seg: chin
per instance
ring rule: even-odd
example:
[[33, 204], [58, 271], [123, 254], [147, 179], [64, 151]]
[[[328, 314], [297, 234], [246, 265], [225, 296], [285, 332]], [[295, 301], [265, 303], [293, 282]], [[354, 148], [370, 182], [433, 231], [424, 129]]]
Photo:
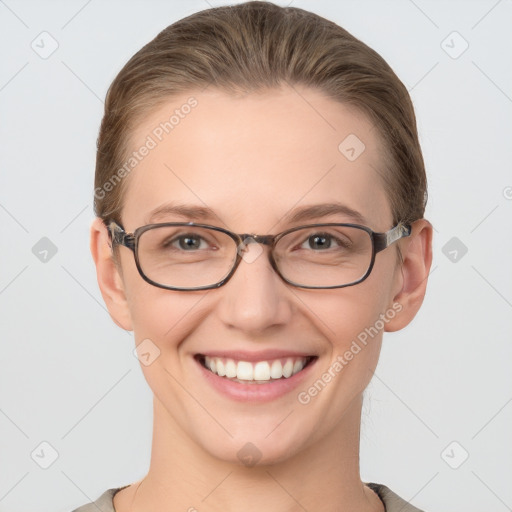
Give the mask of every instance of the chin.
[[[272, 465], [281, 463], [292, 458], [302, 450], [306, 449], [312, 438], [311, 433], [293, 431], [292, 425], [278, 425], [284, 420], [282, 415], [278, 421], [264, 421], [264, 427], [259, 427], [253, 422], [245, 425], [239, 424], [237, 428], [229, 431], [233, 437], [224, 432], [214, 431], [205, 438], [205, 430], [201, 431], [195, 441], [199, 445], [214, 458], [232, 464], [248, 467]], [[272, 425], [271, 429], [266, 427]]]

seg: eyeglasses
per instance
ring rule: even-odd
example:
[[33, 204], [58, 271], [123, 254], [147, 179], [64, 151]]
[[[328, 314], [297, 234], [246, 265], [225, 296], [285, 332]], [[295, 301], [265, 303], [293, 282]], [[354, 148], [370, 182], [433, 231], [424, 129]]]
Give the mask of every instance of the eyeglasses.
[[330, 223], [306, 225], [292, 228], [275, 235], [236, 234], [223, 228], [190, 222], [186, 223], [172, 222], [146, 225], [138, 228], [132, 233], [128, 233], [113, 220], [107, 227], [113, 247], [117, 244], [127, 247], [133, 251], [137, 268], [142, 278], [152, 285], [169, 290], [188, 291], [218, 288], [226, 283], [233, 275], [242, 260], [251, 262], [247, 248], [251, 242], [271, 247], [268, 256], [271, 266], [286, 283], [299, 288], [318, 289], [342, 288], [360, 283], [368, 277], [374, 265], [376, 254], [403, 237], [410, 236], [412, 226], [401, 222], [385, 233], [378, 233], [365, 226], [343, 223]]

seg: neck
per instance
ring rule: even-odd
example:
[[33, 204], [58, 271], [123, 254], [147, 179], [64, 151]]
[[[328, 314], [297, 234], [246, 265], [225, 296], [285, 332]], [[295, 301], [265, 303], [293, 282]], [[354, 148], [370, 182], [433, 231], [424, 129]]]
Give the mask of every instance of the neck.
[[155, 397], [154, 402], [154, 424], [152, 453], [149, 472], [136, 488], [131, 501], [131, 512], [150, 510], [213, 512], [229, 512], [237, 510], [276, 512], [289, 512], [312, 510], [317, 512], [384, 511], [383, 506], [379, 498], [361, 482], [359, 472], [359, 444], [362, 397], [354, 401], [329, 435], [310, 445], [296, 455], [277, 463], [250, 467], [213, 457], [185, 433]]

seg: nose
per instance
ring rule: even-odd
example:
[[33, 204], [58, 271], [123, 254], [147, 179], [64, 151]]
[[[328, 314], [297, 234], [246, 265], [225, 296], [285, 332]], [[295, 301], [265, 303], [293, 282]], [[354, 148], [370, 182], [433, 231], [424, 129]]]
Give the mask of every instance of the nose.
[[218, 314], [221, 320], [226, 326], [255, 335], [276, 327], [285, 325], [290, 321], [293, 309], [288, 288], [271, 266], [268, 256], [269, 249], [258, 243], [246, 243], [241, 254], [242, 259], [233, 276], [218, 292], [221, 296], [218, 305]]

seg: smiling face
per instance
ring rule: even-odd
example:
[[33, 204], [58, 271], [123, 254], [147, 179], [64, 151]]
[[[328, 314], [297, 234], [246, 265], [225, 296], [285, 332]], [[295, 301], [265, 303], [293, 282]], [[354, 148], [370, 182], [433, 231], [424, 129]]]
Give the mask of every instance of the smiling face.
[[[396, 245], [378, 253], [371, 275], [360, 284], [340, 289], [309, 290], [289, 286], [271, 269], [267, 246], [248, 244], [246, 255], [229, 281], [221, 288], [198, 291], [170, 291], [150, 285], [139, 276], [131, 250], [118, 247], [122, 278], [117, 279], [124, 298], [108, 309], [122, 327], [134, 330], [137, 345], [144, 341], [158, 357], [149, 364], [140, 364], [154, 396], [160, 431], [221, 460], [238, 462], [247, 450], [257, 450], [260, 463], [282, 461], [328, 439], [335, 439], [359, 428], [361, 397], [377, 363], [383, 329], [394, 330], [399, 312], [392, 306], [403, 285]], [[134, 134], [130, 145], [135, 151], [151, 136], [157, 143], [128, 176], [121, 221], [127, 233], [152, 222], [197, 222], [226, 228], [236, 233], [275, 234], [299, 225], [334, 222], [361, 223], [380, 233], [392, 227], [392, 213], [383, 186], [383, 151], [376, 132], [364, 116], [310, 88], [285, 88], [239, 97], [211, 88], [193, 95], [198, 104], [158, 141], [153, 131], [192, 95], [175, 98], [145, 119]], [[226, 378], [237, 373], [238, 381]]]

